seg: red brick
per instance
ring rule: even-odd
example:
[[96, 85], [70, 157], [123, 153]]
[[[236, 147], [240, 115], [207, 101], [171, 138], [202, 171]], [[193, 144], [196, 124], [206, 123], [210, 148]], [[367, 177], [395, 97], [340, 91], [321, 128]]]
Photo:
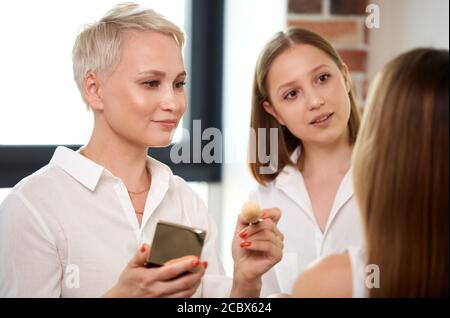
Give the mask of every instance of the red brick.
[[322, 0], [289, 0], [288, 8], [288, 12], [291, 13], [302, 13], [313, 14], [317, 14], [322, 12]]
[[345, 21], [337, 20], [317, 21], [295, 20], [291, 20], [287, 22], [289, 26], [296, 26], [305, 28], [317, 33], [321, 35], [334, 44], [356, 44], [361, 43], [360, 35], [359, 30], [361, 22], [352, 20], [343, 20]]
[[367, 67], [367, 52], [363, 50], [338, 50], [339, 53], [342, 59], [347, 65], [350, 71], [352, 71], [365, 72]]
[[367, 5], [367, 0], [330, 0], [330, 13], [332, 14], [343, 15], [349, 15], [347, 14], [356, 15], [364, 15], [366, 14], [365, 10]]

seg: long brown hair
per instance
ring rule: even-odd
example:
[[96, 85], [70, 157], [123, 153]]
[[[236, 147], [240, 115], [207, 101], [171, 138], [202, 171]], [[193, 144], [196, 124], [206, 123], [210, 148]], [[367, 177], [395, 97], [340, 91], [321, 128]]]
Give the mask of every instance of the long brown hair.
[[400, 56], [387, 64], [380, 74], [375, 91], [370, 95], [361, 130], [354, 150], [353, 169], [355, 192], [364, 224], [368, 263], [378, 265], [380, 270], [380, 288], [370, 289], [370, 297], [448, 297], [449, 269], [449, 169], [449, 112], [448, 77], [449, 50], [417, 49]]
[[[259, 147], [260, 143], [258, 131], [259, 128], [264, 128], [265, 136], [265, 149], [270, 149], [270, 128], [276, 128], [278, 131], [278, 152], [277, 167], [272, 174], [265, 174], [260, 172], [260, 169], [264, 164], [260, 161], [258, 156], [250, 159], [249, 166], [252, 174], [256, 181], [263, 185], [274, 180], [286, 165], [291, 164], [296, 164], [291, 161], [290, 157], [294, 149], [301, 144], [301, 140], [294, 136], [286, 127], [282, 127], [274, 117], [266, 112], [263, 107], [263, 102], [269, 100], [269, 96], [267, 86], [267, 77], [270, 67], [276, 58], [291, 47], [300, 44], [309, 44], [321, 50], [343, 71], [344, 64], [338, 53], [328, 41], [319, 35], [306, 29], [294, 27], [279, 32], [267, 43], [260, 54], [255, 68], [253, 84], [252, 98], [251, 129], [257, 133], [250, 139], [249, 146], [249, 154], [255, 153], [259, 153]], [[350, 118], [348, 123], [350, 140], [350, 145], [355, 143], [360, 124], [360, 117], [356, 102], [355, 96], [352, 87], [348, 94], [351, 106]]]

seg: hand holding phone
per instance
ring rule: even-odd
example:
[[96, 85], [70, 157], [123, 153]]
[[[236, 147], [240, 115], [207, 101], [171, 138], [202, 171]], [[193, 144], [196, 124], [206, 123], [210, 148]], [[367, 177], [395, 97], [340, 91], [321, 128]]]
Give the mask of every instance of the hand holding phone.
[[165, 263], [164, 266], [150, 268], [146, 269], [144, 266], [148, 259], [151, 252], [151, 247], [144, 243], [139, 250], [129, 262], [122, 272], [116, 284], [107, 292], [102, 297], [179, 297], [184, 298], [193, 296], [198, 288], [205, 273], [207, 262], [200, 263], [198, 257], [191, 256], [187, 256]]

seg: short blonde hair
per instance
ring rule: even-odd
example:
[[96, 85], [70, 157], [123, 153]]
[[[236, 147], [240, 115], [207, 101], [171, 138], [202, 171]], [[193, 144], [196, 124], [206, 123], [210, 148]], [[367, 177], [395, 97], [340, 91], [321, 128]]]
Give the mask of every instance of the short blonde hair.
[[120, 51], [123, 40], [123, 32], [128, 30], [149, 31], [154, 31], [174, 37], [181, 50], [184, 44], [185, 38], [183, 31], [177, 26], [153, 10], [144, 8], [134, 3], [127, 2], [114, 6], [100, 21], [86, 25], [76, 39], [72, 53], [73, 70], [74, 78], [84, 102], [87, 104], [83, 91], [83, 83], [87, 72], [91, 71], [105, 74], [112, 71], [118, 63], [120, 58]]

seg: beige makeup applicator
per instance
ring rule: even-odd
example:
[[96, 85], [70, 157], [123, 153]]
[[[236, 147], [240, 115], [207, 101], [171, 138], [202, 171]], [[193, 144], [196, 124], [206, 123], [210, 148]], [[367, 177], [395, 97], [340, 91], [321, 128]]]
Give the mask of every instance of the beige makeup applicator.
[[261, 220], [262, 212], [262, 211], [258, 203], [254, 201], [250, 201], [245, 202], [243, 206], [241, 211], [241, 215], [246, 222], [250, 223], [250, 224], [259, 222]]

